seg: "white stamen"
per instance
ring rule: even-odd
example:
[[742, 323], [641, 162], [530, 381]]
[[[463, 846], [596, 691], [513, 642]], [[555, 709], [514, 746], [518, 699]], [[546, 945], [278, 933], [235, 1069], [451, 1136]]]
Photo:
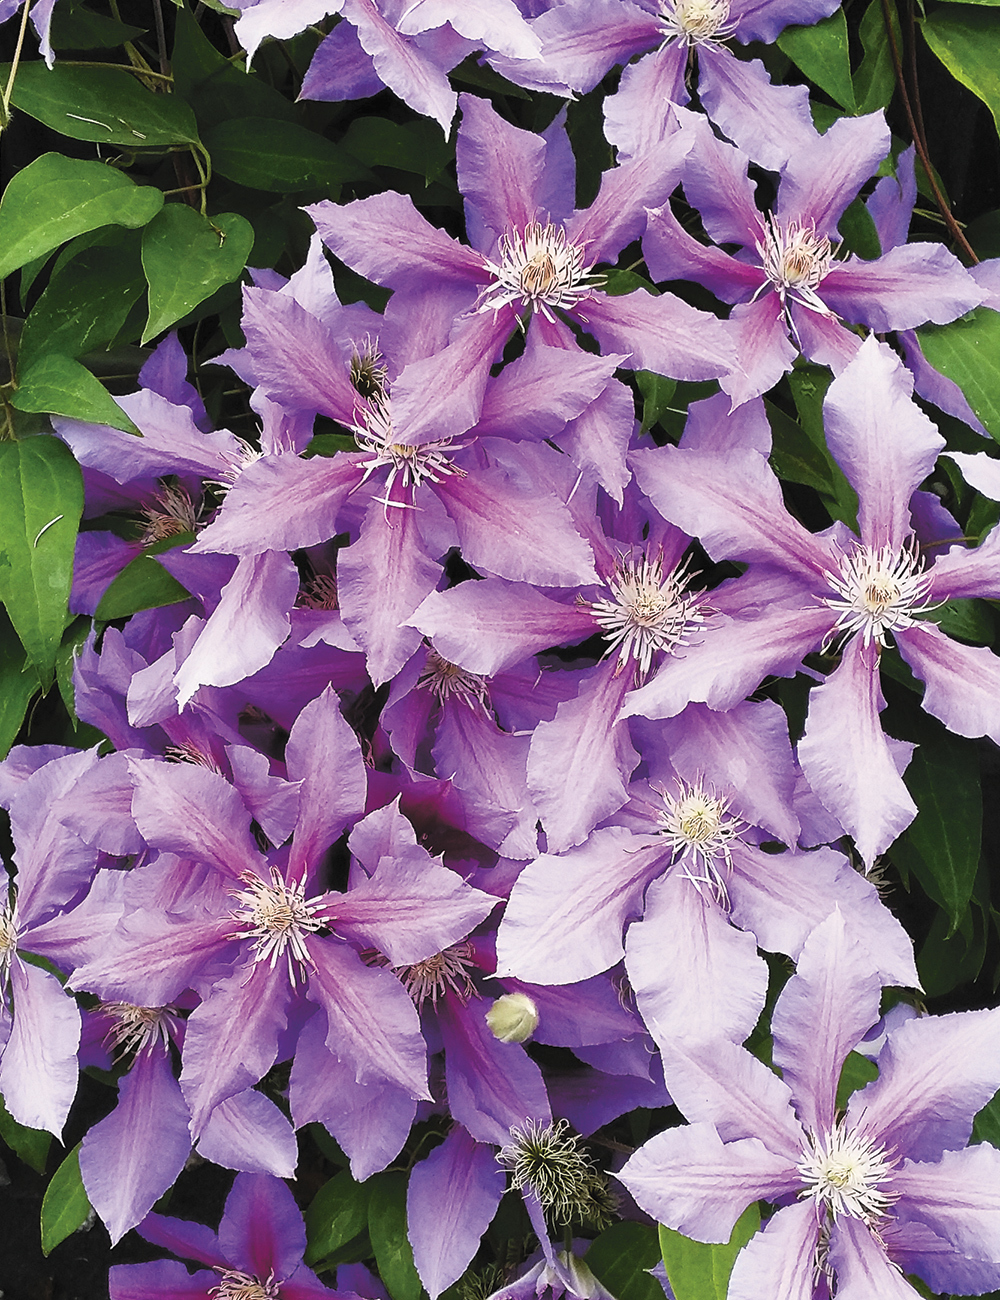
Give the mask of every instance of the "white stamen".
[[660, 790], [665, 809], [659, 816], [663, 829], [662, 833], [670, 845], [676, 858], [683, 866], [682, 874], [700, 890], [705, 886], [714, 900], [728, 911], [729, 907], [728, 891], [719, 861], [730, 871], [732, 866], [730, 843], [739, 839], [743, 823], [740, 818], [728, 815], [729, 800], [707, 791], [700, 780], [693, 785], [679, 783], [678, 798]]
[[913, 538], [898, 552], [887, 546], [876, 549], [859, 544], [841, 560], [839, 576], [829, 575], [829, 583], [837, 593], [837, 598], [827, 596], [823, 602], [839, 614], [831, 639], [840, 631], [847, 639], [860, 632], [866, 647], [873, 641], [880, 647], [886, 645], [886, 634], [914, 626], [917, 615], [934, 607], [927, 599], [931, 577], [920, 570], [920, 556]]
[[510, 1128], [511, 1142], [498, 1152], [496, 1161], [511, 1171], [513, 1187], [521, 1192], [526, 1189], [535, 1195], [545, 1210], [550, 1212], [558, 1222], [568, 1222], [589, 1208], [595, 1183], [596, 1172], [590, 1157], [580, 1146], [580, 1139], [571, 1132], [567, 1120], [561, 1119], [548, 1124], [529, 1119], [523, 1126]]
[[320, 573], [315, 575], [303, 584], [295, 601], [298, 607], [319, 610], [331, 611], [339, 609], [337, 584], [334, 576]]
[[452, 439], [433, 441], [417, 446], [395, 442], [389, 395], [383, 391], [373, 395], [356, 408], [357, 423], [352, 427], [356, 443], [363, 452], [371, 453], [373, 459], [363, 463], [366, 480], [377, 468], [389, 466], [385, 497], [380, 499], [385, 506], [409, 507], [412, 503], [392, 498], [392, 487], [398, 478], [404, 488], [415, 488], [427, 481], [437, 483], [449, 475], [464, 476], [465, 471], [453, 465], [447, 453], [453, 449]]
[[12, 963], [16, 954], [18, 939], [18, 929], [16, 915], [16, 903], [3, 902], [0, 906], [0, 988], [6, 985]]
[[104, 1040], [115, 1049], [116, 1058], [133, 1051], [138, 1054], [159, 1042], [165, 1046], [169, 1044], [171, 1030], [178, 1023], [177, 1010], [174, 1006], [156, 1007], [145, 1007], [123, 1002], [102, 1003], [101, 1011], [113, 1018], [113, 1023]]
[[237, 446], [234, 450], [222, 453], [228, 465], [222, 471], [219, 480], [205, 480], [224, 493], [230, 489], [245, 469], [263, 457], [265, 453], [244, 439], [234, 435]]
[[661, 27], [669, 39], [674, 38], [683, 39], [694, 45], [717, 45], [734, 32], [736, 24], [729, 22], [731, 5], [728, 0], [661, 0]]
[[393, 968], [394, 972], [404, 985], [418, 1010], [422, 1010], [425, 1001], [429, 998], [435, 1008], [439, 998], [449, 991], [453, 992], [464, 1005], [475, 995], [475, 989], [469, 971], [475, 967], [472, 945], [467, 941], [462, 941], [420, 962]]
[[379, 348], [379, 340], [367, 334], [360, 347], [355, 346], [350, 365], [350, 380], [352, 385], [361, 396], [367, 399], [383, 396], [387, 391], [388, 370]]
[[213, 1266], [215, 1271], [220, 1274], [220, 1282], [218, 1286], [209, 1289], [208, 1295], [219, 1300], [279, 1300], [280, 1292], [272, 1270], [266, 1282], [261, 1283], [256, 1276], [235, 1270], [223, 1269], [219, 1266]]
[[182, 486], [165, 486], [141, 512], [141, 518], [145, 526], [139, 540], [143, 546], [188, 532], [193, 533], [197, 531], [197, 512], [189, 494]]
[[618, 648], [619, 656], [615, 674], [619, 674], [630, 659], [635, 662], [637, 677], [645, 677], [650, 671], [654, 654], [661, 652], [672, 655], [689, 643], [690, 636], [705, 621], [706, 610], [699, 605], [699, 596], [687, 592], [688, 574], [687, 565], [682, 565], [664, 578], [661, 558], [649, 559], [644, 555], [639, 560], [623, 558], [608, 586], [614, 598], [590, 602], [590, 607], [609, 644], [608, 655]]
[[518, 303], [538, 309], [550, 321], [555, 320], [550, 309], [558, 307], [571, 309], [604, 283], [604, 277], [592, 274], [592, 267], [587, 266], [583, 247], [569, 241], [563, 228], [550, 223], [529, 222], [522, 231], [510, 230], [499, 240], [499, 262], [486, 261], [486, 266], [495, 278], [482, 292], [478, 311], [497, 311], [506, 305]]
[[442, 706], [448, 699], [457, 698], [474, 710], [478, 706], [489, 711], [489, 696], [487, 684], [483, 677], [469, 672], [443, 658], [432, 646], [428, 649], [425, 666], [417, 680], [417, 686], [431, 691]]
[[756, 242], [756, 249], [761, 258], [763, 269], [785, 307], [788, 297], [824, 317], [832, 317], [836, 314], [818, 296], [817, 289], [829, 270], [834, 251], [829, 239], [818, 235], [813, 224], [804, 226], [794, 220], [783, 226], [769, 215], [761, 240]]
[[885, 1147], [860, 1133], [847, 1129], [841, 1121], [821, 1139], [814, 1138], [796, 1168], [807, 1186], [799, 1193], [800, 1199], [810, 1197], [820, 1206], [826, 1206], [835, 1220], [842, 1213], [869, 1224], [880, 1219], [896, 1199], [893, 1195], [880, 1189], [893, 1173], [895, 1164]]
[[277, 868], [272, 867], [270, 885], [252, 872], [245, 872], [240, 877], [248, 886], [247, 890], [233, 892], [231, 896], [244, 906], [230, 914], [242, 928], [228, 936], [235, 939], [251, 939], [255, 941], [254, 965], [266, 960], [273, 971], [278, 960], [286, 953], [290, 980], [295, 985], [298, 974], [304, 974], [304, 968], [313, 964], [304, 943], [305, 936], [321, 929], [327, 923], [315, 914], [325, 905], [321, 898], [308, 901], [304, 898], [305, 883], [301, 880], [288, 885]]

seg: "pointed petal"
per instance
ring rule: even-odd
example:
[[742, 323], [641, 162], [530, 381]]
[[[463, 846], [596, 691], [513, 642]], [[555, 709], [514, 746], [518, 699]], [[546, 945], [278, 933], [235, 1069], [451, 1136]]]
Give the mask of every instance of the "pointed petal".
[[875, 1295], [881, 1300], [911, 1300], [916, 1293], [897, 1266], [891, 1262], [873, 1230], [867, 1224], [843, 1215], [836, 1223], [831, 1233], [829, 1256], [829, 1263], [836, 1273], [838, 1300], [868, 1300]]
[[766, 392], [791, 368], [799, 353], [789, 339], [787, 323], [777, 293], [767, 293], [755, 302], [736, 305], [730, 316], [738, 360], [737, 367], [721, 381], [723, 389], [731, 396], [734, 408]]
[[984, 296], [982, 290], [952, 254], [939, 244], [908, 244], [894, 248], [872, 262], [864, 262], [853, 256], [845, 262], [836, 262], [823, 280], [820, 291], [824, 303], [846, 321], [864, 324], [876, 331], [912, 329], [929, 321], [938, 324], [948, 323], [978, 305]]
[[587, 299], [575, 315], [586, 318], [586, 328], [598, 341], [605, 352], [631, 353], [631, 368], [651, 370], [658, 374], [684, 380], [704, 380], [727, 374], [738, 364], [731, 327], [711, 314], [697, 310], [668, 292], [655, 296], [640, 288], [628, 295], [614, 296], [597, 294]]
[[627, 63], [622, 72], [618, 89], [604, 100], [605, 134], [608, 141], [616, 147], [618, 160], [642, 156], [663, 139], [666, 133], [673, 129], [669, 113], [665, 111], [667, 104], [687, 104], [690, 97], [684, 82], [688, 51], [687, 43], [676, 41], [660, 47], [634, 63]]
[[152, 1297], [170, 1296], [172, 1300], [204, 1300], [210, 1289], [218, 1283], [218, 1273], [200, 1270], [192, 1275], [179, 1260], [160, 1260], [146, 1264], [113, 1266], [109, 1272], [108, 1281], [110, 1300], [148, 1300]]
[[359, 42], [372, 59], [375, 70], [383, 82], [401, 99], [417, 112], [437, 120], [445, 134], [449, 133], [457, 102], [456, 94], [451, 88], [447, 75], [421, 48], [419, 41], [401, 35], [391, 23], [387, 22], [371, 0], [343, 0], [342, 14], [357, 27]]
[[840, 665], [824, 682], [810, 692], [810, 711], [804, 735], [798, 746], [799, 760], [806, 777], [816, 794], [853, 837], [864, 861], [869, 864], [910, 824], [917, 810], [903, 782], [895, 757], [900, 751], [898, 741], [891, 745], [881, 728], [878, 715], [885, 706], [878, 679], [878, 653], [874, 642], [867, 649], [857, 636], [845, 647]]
[[865, 116], [840, 118], [821, 136], [812, 141], [811, 147], [798, 151], [784, 172], [778, 194], [776, 215], [783, 223], [796, 220], [803, 224], [813, 223], [819, 235], [837, 239], [837, 222], [862, 185], [875, 171], [879, 162], [890, 150], [890, 134], [883, 114], [879, 112]]
[[706, 113], [747, 156], [768, 170], [779, 171], [801, 151], [815, 148], [820, 139], [812, 122], [807, 88], [803, 86], [774, 85], [760, 60], [736, 59], [727, 49], [704, 46], [699, 53], [699, 95]]
[[[814, 1271], [819, 1235], [819, 1226], [814, 1205], [808, 1202], [785, 1207], [772, 1217], [737, 1256], [730, 1279], [727, 1300], [759, 1300], [762, 1295], [779, 1297], [783, 1300], [815, 1300]], [[879, 1293], [866, 1293], [865, 1300], [871, 1300], [871, 1296]]]
[[834, 1125], [836, 1091], [844, 1060], [878, 1019], [881, 985], [867, 951], [849, 936], [844, 917], [838, 907], [812, 934], [800, 953], [795, 975], [786, 984], [773, 1013], [774, 1058], [795, 1098], [796, 1111], [807, 1130], [816, 1134], [828, 1132]]
[[542, 854], [522, 870], [514, 886], [497, 935], [498, 973], [540, 984], [572, 984], [614, 966], [623, 956], [622, 932], [627, 921], [641, 914], [642, 894], [649, 881], [664, 869], [666, 856], [653, 838], [641, 838], [620, 827], [610, 827], [594, 832], [585, 843], [561, 856]]
[[[638, 1008], [654, 1040], [662, 1048], [677, 1040], [721, 1037], [740, 1044], [752, 1030], [764, 1005], [768, 980], [767, 964], [758, 956], [755, 937], [732, 927], [715, 901], [706, 899], [692, 881], [684, 877], [680, 863], [667, 877], [654, 881], [647, 890], [644, 918], [628, 927], [625, 965]], [[669, 932], [675, 936], [668, 949], [664, 944], [663, 935]]]
[[10, 1034], [0, 1056], [0, 1091], [8, 1111], [18, 1123], [30, 1128], [48, 1130], [59, 1139], [77, 1088], [78, 1076], [77, 1052], [81, 1033], [80, 1013], [75, 1003], [66, 993], [55, 976], [39, 967], [24, 963], [15, 957], [10, 968], [10, 989], [15, 1008]]
[[490, 1145], [476, 1143], [460, 1125], [454, 1127], [440, 1146], [414, 1168], [409, 1181], [407, 1197], [408, 1234], [413, 1247], [414, 1263], [430, 1299], [434, 1300], [463, 1274], [478, 1249], [482, 1237], [493, 1218], [504, 1190], [504, 1179]]
[[967, 646], [952, 640], [930, 621], [907, 629], [898, 635], [897, 642], [900, 652], [918, 678], [925, 682], [923, 708], [941, 721], [952, 731], [967, 737], [989, 736], [1000, 744], [1000, 659], [986, 647]]
[[79, 1156], [81, 1175], [89, 1200], [106, 1225], [113, 1244], [147, 1215], [157, 1200], [175, 1182], [192, 1151], [188, 1126], [189, 1112], [172, 1071], [168, 1052], [161, 1047], [139, 1052], [131, 1070], [120, 1079], [118, 1105], [112, 1113], [91, 1128], [84, 1137]]
[[[763, 271], [759, 266], [737, 260], [715, 245], [705, 245], [696, 240], [681, 226], [669, 204], [648, 212], [647, 226], [642, 243], [650, 273], [657, 282], [678, 279], [692, 279], [709, 289], [724, 302], [745, 302], [768, 284]], [[736, 341], [738, 358], [741, 364], [746, 340], [742, 338]], [[773, 297], [777, 301], [776, 295], [766, 294], [765, 299]]]
[[459, 99], [463, 120], [458, 132], [456, 148], [459, 188], [467, 203], [474, 208], [478, 219], [497, 237], [510, 228], [521, 231], [539, 217], [539, 192], [546, 153], [546, 142], [535, 133], [519, 129], [502, 119], [485, 99], [466, 94]]
[[662, 1223], [698, 1241], [727, 1243], [740, 1213], [757, 1198], [774, 1199], [795, 1190], [799, 1176], [786, 1157], [771, 1153], [758, 1138], [746, 1138], [724, 1144], [711, 1124], [699, 1123], [671, 1129], [654, 1137], [629, 1159], [617, 1176], [644, 1211]]
[[892, 1176], [892, 1191], [900, 1197], [895, 1207], [895, 1215], [902, 1220], [916, 1220], [952, 1244], [960, 1254], [995, 1262], [1000, 1256], [1000, 1151], [984, 1142], [961, 1151], [945, 1151], [937, 1163], [918, 1163], [907, 1160]]
[[263, 1279], [273, 1276], [284, 1279], [300, 1264], [306, 1247], [306, 1235], [301, 1213], [288, 1187], [279, 1179], [267, 1174], [242, 1173], [237, 1176], [227, 1199], [219, 1230], [219, 1246], [232, 1265]]
[[824, 405], [824, 421], [829, 448], [859, 496], [858, 528], [863, 542], [874, 548], [889, 546], [896, 553], [910, 534], [909, 500], [914, 490], [929, 475], [945, 442], [933, 424], [911, 401], [913, 379], [893, 351], [870, 335], [861, 346], [854, 360], [831, 384]]
[[261, 1092], [251, 1089], [226, 1099], [214, 1108], [199, 1139], [198, 1152], [203, 1158], [221, 1166], [249, 1173], [266, 1173], [281, 1178], [294, 1178], [298, 1157], [297, 1143], [291, 1125], [275, 1104]]

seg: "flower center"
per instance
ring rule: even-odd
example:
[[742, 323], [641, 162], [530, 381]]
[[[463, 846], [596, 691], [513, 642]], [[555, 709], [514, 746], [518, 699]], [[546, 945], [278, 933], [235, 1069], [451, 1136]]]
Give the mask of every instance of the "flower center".
[[189, 493], [181, 486], [165, 486], [142, 510], [140, 516], [143, 526], [139, 541], [144, 546], [169, 538], [197, 531], [197, 513]]
[[547, 319], [552, 320], [551, 308], [560, 307], [570, 309], [580, 301], [592, 295], [593, 290], [603, 284], [603, 277], [592, 273], [591, 268], [587, 266], [583, 247], [569, 241], [563, 228], [550, 223], [529, 222], [522, 231], [510, 230], [499, 240], [499, 262], [485, 261], [495, 280], [484, 289], [478, 311], [497, 310], [508, 304], [519, 303], [539, 309]]
[[669, 38], [674, 37], [684, 38], [694, 44], [711, 43], [715, 37], [724, 38], [732, 33], [735, 25], [729, 23], [730, 7], [729, 0], [674, 0], [664, 0], [661, 4], [661, 26]]
[[729, 905], [728, 890], [719, 864], [720, 858], [725, 867], [731, 867], [730, 843], [740, 838], [741, 818], [728, 815], [729, 803], [727, 799], [708, 792], [700, 781], [691, 786], [680, 783], [677, 798], [666, 792], [660, 792], [665, 806], [659, 817], [663, 828], [662, 833], [670, 845], [675, 857], [685, 862], [683, 873], [698, 888], [707, 887], [714, 900], [728, 910]]
[[389, 466], [385, 497], [374, 498], [387, 506], [412, 508], [412, 503], [391, 498], [392, 487], [398, 478], [404, 488], [416, 488], [426, 481], [437, 483], [443, 478], [453, 474], [464, 476], [464, 471], [453, 465], [447, 452], [452, 450], [452, 440], [433, 441], [417, 446], [396, 442], [392, 422], [389, 396], [385, 390], [381, 390], [356, 407], [358, 423], [353, 426], [355, 441], [362, 451], [371, 454], [372, 459], [363, 463], [365, 479], [381, 466]]
[[882, 1217], [894, 1200], [893, 1194], [878, 1190], [893, 1174], [894, 1164], [883, 1146], [857, 1132], [846, 1129], [841, 1120], [823, 1139], [812, 1138], [808, 1149], [796, 1167], [807, 1186], [799, 1193], [800, 1198], [812, 1197], [819, 1205], [827, 1205], [833, 1217], [845, 1214], [869, 1223]]
[[18, 937], [18, 932], [16, 920], [16, 905], [5, 903], [0, 908], [0, 984], [6, 984], [12, 962], [16, 953]]
[[273, 971], [278, 960], [287, 953], [290, 981], [295, 985], [297, 978], [296, 962], [300, 973], [312, 963], [304, 942], [305, 936], [321, 929], [326, 923], [315, 914], [323, 907], [323, 899], [304, 900], [305, 883], [301, 880], [289, 885], [275, 866], [270, 868], [270, 885], [252, 872], [245, 872], [240, 877], [249, 888], [231, 894], [243, 906], [230, 913], [241, 929], [228, 937], [254, 940], [255, 948], [253, 963], [267, 961]]
[[221, 1300], [279, 1300], [280, 1293], [274, 1281], [273, 1271], [266, 1282], [262, 1283], [255, 1276], [235, 1270], [223, 1270], [214, 1265], [216, 1271], [220, 1273], [220, 1284], [208, 1290], [208, 1295]]
[[442, 706], [447, 699], [457, 698], [473, 710], [478, 704], [487, 710], [489, 706], [488, 688], [484, 677], [469, 672], [445, 659], [434, 648], [428, 648], [425, 666], [417, 680], [417, 686], [431, 691]]
[[566, 1223], [586, 1215], [593, 1197], [593, 1189], [600, 1177], [587, 1153], [580, 1148], [580, 1139], [570, 1132], [568, 1121], [562, 1119], [546, 1125], [534, 1120], [527, 1121], [523, 1126], [510, 1128], [511, 1142], [498, 1152], [496, 1160], [511, 1171], [513, 1186], [518, 1190], [533, 1193], [546, 1211], [550, 1212], [557, 1222]]
[[794, 220], [783, 227], [769, 215], [762, 239], [755, 244], [766, 275], [781, 297], [783, 304], [787, 296], [818, 313], [828, 317], [834, 314], [822, 301], [816, 292], [819, 285], [828, 272], [833, 255], [833, 248], [829, 239], [818, 235], [813, 224], [804, 227]]
[[113, 1022], [104, 1041], [113, 1047], [113, 1053], [117, 1059], [133, 1051], [137, 1053], [150, 1048], [158, 1041], [165, 1046], [169, 1045], [170, 1030], [177, 1017], [175, 1007], [146, 1007], [120, 1002], [110, 1002], [102, 1004], [101, 1010], [112, 1018]]
[[687, 644], [694, 629], [705, 621], [705, 611], [699, 607], [699, 598], [687, 591], [688, 574], [684, 564], [664, 579], [661, 558], [650, 560], [644, 554], [640, 560], [623, 559], [608, 585], [613, 598], [591, 602], [590, 607], [609, 644], [608, 655], [618, 648], [617, 676], [630, 658], [635, 662], [638, 677], [649, 674], [654, 654], [659, 651], [673, 655], [678, 648]]
[[911, 539], [898, 553], [888, 546], [876, 549], [859, 544], [842, 558], [838, 575], [830, 575], [829, 580], [838, 597], [825, 597], [825, 603], [839, 614], [833, 633], [842, 632], [848, 638], [860, 632], [866, 647], [872, 642], [884, 647], [888, 633], [913, 626], [916, 615], [932, 607], [927, 599], [931, 579], [920, 568], [920, 558], [915, 540]]
[[446, 992], [452, 991], [464, 1005], [476, 993], [469, 972], [474, 966], [472, 945], [466, 941], [462, 941], [420, 962], [393, 968], [394, 972], [404, 985], [418, 1010], [422, 1010], [425, 1001], [429, 998], [434, 1006]]
[[320, 573], [314, 576], [304, 583], [300, 589], [296, 603], [301, 608], [330, 611], [338, 610], [338, 590], [335, 576]]
[[360, 348], [355, 347], [350, 364], [350, 381], [357, 392], [363, 397], [369, 399], [381, 396], [386, 390], [387, 376], [388, 372], [379, 349], [378, 338], [374, 339], [367, 335]]

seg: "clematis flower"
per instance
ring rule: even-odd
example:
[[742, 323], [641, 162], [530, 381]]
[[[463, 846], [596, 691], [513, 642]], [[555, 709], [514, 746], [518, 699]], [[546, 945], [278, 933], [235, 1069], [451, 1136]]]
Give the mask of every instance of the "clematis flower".
[[860, 341], [846, 324], [862, 324], [875, 331], [906, 330], [929, 321], [944, 324], [982, 302], [985, 292], [942, 245], [919, 243], [892, 247], [870, 262], [852, 255], [845, 261], [835, 258], [840, 217], [890, 148], [889, 132], [881, 112], [864, 117], [839, 119], [809, 147], [796, 151], [783, 168], [772, 213], [758, 209], [745, 155], [703, 129], [685, 164], [683, 184], [688, 201], [698, 210], [707, 233], [718, 244], [737, 244], [735, 256], [701, 244], [685, 231], [667, 204], [651, 214], [642, 244], [650, 271], [657, 280], [693, 279], [734, 306], [730, 318], [737, 336], [740, 366], [720, 383], [737, 405], [767, 390], [790, 368], [797, 351], [839, 373], [855, 354]]
[[664, 1052], [668, 1086], [690, 1125], [661, 1132], [630, 1158], [618, 1176], [643, 1209], [667, 1225], [700, 1241], [726, 1242], [741, 1211], [760, 1197], [781, 1206], [739, 1254], [729, 1283], [728, 1300], [756, 1300], [765, 1295], [791, 1300], [826, 1300], [833, 1290], [843, 1300], [905, 1300], [915, 1294], [901, 1272], [917, 1273], [938, 1290], [968, 1294], [993, 1289], [1000, 1277], [1000, 1152], [986, 1143], [966, 1149], [974, 1116], [1000, 1085], [1000, 1010], [911, 1019], [890, 1032], [877, 1060], [879, 1076], [837, 1110], [836, 1095], [844, 1059], [878, 1017], [880, 989], [867, 955], [851, 937], [844, 916], [835, 911], [810, 937], [773, 1013], [774, 1057], [781, 1079], [745, 1050], [731, 1043], [676, 1044]]
[[239, 1173], [229, 1194], [217, 1234], [200, 1224], [152, 1213], [137, 1228], [144, 1239], [209, 1268], [191, 1274], [181, 1263], [169, 1260], [111, 1267], [109, 1278], [110, 1300], [208, 1300], [313, 1300], [338, 1296], [342, 1300], [357, 1300], [352, 1292], [337, 1292], [325, 1287], [303, 1261], [307, 1241], [301, 1213], [286, 1185], [272, 1175]]
[[[1000, 737], [1000, 661], [991, 651], [951, 641], [933, 622], [933, 608], [947, 599], [995, 595], [1000, 588], [996, 532], [975, 549], [952, 546], [928, 560], [914, 534], [909, 502], [945, 444], [935, 428], [910, 400], [912, 378], [892, 351], [871, 337], [829, 389], [824, 410], [829, 447], [859, 496], [858, 536], [839, 523], [819, 536], [808, 533], [784, 508], [778, 483], [760, 450], [711, 445], [712, 432], [695, 445], [636, 452], [632, 461], [639, 483], [664, 515], [699, 537], [712, 557], [751, 561], [749, 580], [767, 600], [746, 625], [707, 631], [697, 662], [692, 661], [685, 695], [724, 709], [753, 690], [766, 673], [791, 674], [809, 651], [840, 651], [840, 665], [813, 692], [798, 759], [813, 790], [852, 836], [868, 864], [907, 826], [917, 811], [900, 776], [911, 748], [884, 735], [877, 719], [884, 703], [878, 683], [879, 658], [890, 639], [925, 687], [923, 707], [958, 735]], [[680, 712], [676, 682], [660, 677], [643, 686], [625, 702], [624, 711], [657, 718]]]
[[[628, 803], [580, 846], [561, 855], [543, 854], [525, 867], [514, 884], [498, 935], [499, 972], [540, 983], [573, 984], [623, 960], [638, 1009], [658, 1046], [716, 1036], [740, 1043], [751, 1032], [764, 1004], [769, 975], [757, 947], [797, 957], [809, 934], [838, 904], [885, 982], [913, 985], [917, 979], [910, 941], [869, 884], [834, 850], [793, 851], [803, 834], [797, 808], [808, 814], [782, 711], [773, 702], [742, 703], [721, 714], [695, 704], [675, 719], [633, 730], [649, 778], [631, 782]], [[767, 840], [787, 842], [792, 853], [765, 852], [760, 845]], [[831, 837], [839, 832], [835, 823], [823, 829]]]

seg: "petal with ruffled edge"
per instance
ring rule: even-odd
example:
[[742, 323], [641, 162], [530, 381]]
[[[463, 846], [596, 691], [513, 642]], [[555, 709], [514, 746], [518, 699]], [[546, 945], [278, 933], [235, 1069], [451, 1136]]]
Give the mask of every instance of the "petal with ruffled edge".
[[[360, 45], [371, 57], [378, 76], [396, 95], [417, 112], [437, 120], [445, 134], [449, 133], [458, 97], [451, 88], [446, 71], [434, 56], [433, 44], [425, 51], [420, 40], [403, 36], [382, 15], [371, 0], [342, 0], [342, 15], [357, 28]], [[449, 68], [459, 62], [469, 47], [466, 42], [453, 61], [444, 53], [443, 61]]]
[[879, 1300], [912, 1300], [916, 1293], [903, 1276], [900, 1270], [889, 1258], [875, 1231], [866, 1224], [846, 1214], [837, 1220], [831, 1230], [828, 1261], [831, 1268], [835, 1271], [838, 1300], [869, 1300], [876, 1295]]
[[773, 1012], [774, 1058], [793, 1094], [797, 1113], [808, 1131], [824, 1135], [832, 1129], [835, 1118], [835, 1095], [844, 1060], [878, 1019], [881, 982], [873, 970], [871, 958], [866, 949], [849, 935], [845, 918], [838, 907], [809, 937], [799, 956], [796, 972], [785, 986]]
[[911, 329], [928, 322], [944, 325], [971, 310], [983, 300], [984, 293], [958, 261], [942, 244], [909, 244], [893, 248], [878, 259], [867, 263], [853, 256], [845, 262], [834, 262], [823, 280], [819, 291], [824, 303], [846, 321], [863, 324], [878, 332], [900, 329]]
[[881, 729], [878, 714], [885, 706], [878, 679], [878, 647], [873, 643], [866, 648], [857, 636], [845, 648], [841, 663], [823, 684], [810, 691], [810, 709], [805, 732], [797, 751], [805, 776], [820, 799], [850, 833], [867, 865], [907, 827], [918, 811], [901, 777], [913, 747], [889, 739]]
[[198, 1151], [203, 1158], [223, 1167], [251, 1173], [266, 1173], [283, 1178], [293, 1178], [299, 1154], [293, 1129], [284, 1115], [270, 1099], [254, 1088], [220, 1102], [213, 1110], [198, 1142]]
[[80, 1011], [52, 973], [14, 957], [10, 970], [10, 989], [15, 1009], [11, 1031], [0, 1056], [0, 1091], [9, 1112], [18, 1123], [30, 1128], [48, 1130], [59, 1139], [77, 1088], [78, 1074], [77, 1052], [81, 1033]]
[[457, 134], [456, 152], [459, 186], [467, 204], [475, 209], [477, 217], [497, 238], [510, 228], [523, 232], [528, 224], [539, 218], [539, 195], [547, 150], [545, 140], [537, 134], [517, 128], [500, 117], [487, 100], [464, 93], [459, 99], [462, 121]]
[[698, 1241], [722, 1243], [729, 1240], [737, 1219], [750, 1203], [760, 1198], [776, 1199], [795, 1190], [799, 1180], [794, 1166], [784, 1156], [772, 1154], [758, 1138], [746, 1138], [724, 1144], [712, 1124], [700, 1123], [672, 1129], [655, 1136], [629, 1159], [617, 1176], [643, 1210], [660, 1222]]
[[878, 1142], [915, 1160], [934, 1161], [947, 1150], [963, 1148], [970, 1138], [974, 1116], [1000, 1087], [1000, 1010], [992, 1009], [913, 1019], [892, 1030], [878, 1058], [879, 1078], [851, 1096], [847, 1120], [862, 1128]]
[[917, 677], [926, 684], [922, 704], [926, 711], [941, 720], [952, 731], [967, 737], [989, 736], [1000, 744], [1000, 659], [986, 647], [967, 646], [950, 639], [932, 622], [924, 622], [895, 634], [899, 651]]
[[586, 299], [573, 314], [585, 319], [585, 328], [596, 338], [604, 352], [631, 353], [630, 367], [635, 370], [644, 369], [682, 380], [704, 380], [728, 374], [738, 363], [731, 327], [711, 314], [696, 309], [668, 292], [655, 296], [642, 289], [619, 296], [596, 294]]
[[681, 862], [666, 877], [652, 882], [647, 890], [643, 920], [632, 924], [627, 932], [625, 965], [638, 1008], [654, 1040], [662, 1048], [676, 1040], [720, 1037], [741, 1043], [753, 1029], [764, 1004], [768, 980], [767, 964], [757, 954], [756, 938], [731, 926], [721, 908], [684, 875], [685, 863]]
[[899, 1197], [894, 1208], [896, 1218], [924, 1223], [937, 1235], [950, 1242], [958, 1252], [973, 1258], [996, 1261], [1000, 1258], [1000, 1151], [986, 1142], [958, 1151], [945, 1151], [936, 1163], [920, 1163], [907, 1160], [892, 1176], [890, 1191]]
[[774, 85], [760, 60], [736, 59], [729, 51], [706, 44], [699, 49], [699, 95], [706, 113], [747, 156], [768, 170], [779, 171], [800, 152], [814, 148], [819, 138], [812, 121], [806, 86]]
[[668, 104], [687, 105], [690, 96], [684, 82], [689, 50], [685, 42], [676, 41], [655, 49], [647, 56], [623, 68], [618, 89], [604, 100], [605, 136], [617, 148], [619, 160], [641, 156], [662, 140], [671, 127]]
[[614, 966], [623, 956], [622, 932], [627, 921], [641, 914], [643, 889], [667, 866], [668, 854], [656, 837], [639, 837], [619, 826], [596, 830], [585, 843], [563, 855], [542, 854], [522, 870], [514, 886], [497, 935], [498, 976], [511, 975], [538, 984], [572, 984]]
[[427, 1158], [416, 1165], [410, 1177], [407, 1195], [407, 1225], [417, 1271], [432, 1300], [460, 1277], [474, 1256], [499, 1204], [505, 1181], [495, 1159], [492, 1146], [475, 1142], [463, 1127], [456, 1125], [441, 1144]]
[[846, 208], [889, 150], [890, 134], [882, 111], [860, 117], [839, 118], [823, 135], [815, 138], [808, 149], [798, 151], [783, 173], [776, 206], [776, 216], [783, 223], [794, 221], [815, 226], [817, 234], [837, 240], [837, 224]]

